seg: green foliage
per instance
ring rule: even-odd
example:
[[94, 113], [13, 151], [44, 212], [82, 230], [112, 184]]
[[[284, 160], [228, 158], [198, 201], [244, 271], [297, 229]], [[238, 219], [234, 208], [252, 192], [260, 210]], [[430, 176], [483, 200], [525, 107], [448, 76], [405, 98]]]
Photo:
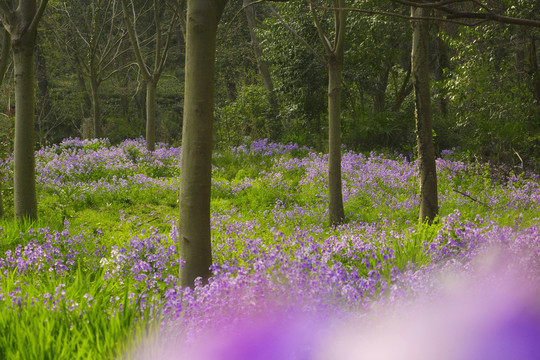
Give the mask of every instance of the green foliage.
[[369, 151], [373, 149], [388, 149], [408, 154], [412, 153], [415, 145], [414, 130], [415, 127], [414, 118], [405, 113], [385, 112], [376, 112], [369, 111], [360, 119], [346, 119], [343, 138], [343, 142], [353, 149], [358, 149], [364, 151]]
[[[536, 153], [535, 144], [528, 139], [535, 136], [538, 128], [536, 122], [538, 111], [534, 104], [533, 93], [528, 87], [525, 76], [519, 69], [520, 63], [516, 63], [515, 55], [510, 51], [513, 39], [521, 37], [510, 29], [503, 29], [496, 24], [479, 29], [464, 29], [459, 36], [448, 40], [450, 44], [457, 52], [453, 62], [457, 66], [448, 74], [450, 78], [444, 85], [451, 101], [453, 117], [452, 122], [447, 121], [450, 132], [460, 137], [459, 145], [484, 161], [489, 160], [493, 162], [517, 165], [520, 161], [516, 153], [523, 157], [528, 157]], [[449, 143], [457, 139], [451, 137]]]
[[261, 139], [269, 137], [269, 131], [268, 127], [270, 118], [273, 114], [266, 91], [262, 86], [252, 85], [243, 85], [239, 91], [236, 100], [227, 105], [219, 110], [218, 115], [217, 129], [219, 140], [230, 145], [240, 145], [245, 137], [249, 137], [253, 139]]

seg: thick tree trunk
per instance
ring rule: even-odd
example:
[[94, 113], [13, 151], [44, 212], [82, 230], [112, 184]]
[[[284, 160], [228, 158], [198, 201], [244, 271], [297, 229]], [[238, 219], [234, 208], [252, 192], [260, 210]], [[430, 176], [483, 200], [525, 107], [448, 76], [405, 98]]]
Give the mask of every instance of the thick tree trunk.
[[341, 223], [345, 219], [342, 194], [341, 163], [341, 103], [342, 81], [343, 53], [329, 57], [328, 68], [329, 74], [328, 97], [329, 133], [329, 222], [331, 226]]
[[147, 150], [153, 152], [155, 149], [156, 108], [156, 94], [157, 82], [152, 79], [146, 83], [146, 146]]
[[93, 126], [93, 138], [101, 138], [102, 136], [101, 112], [100, 106], [99, 95], [99, 83], [95, 79], [91, 79], [90, 83], [91, 89], [92, 114]]
[[217, 26], [227, 0], [187, 0], [187, 23], [184, 116], [182, 140], [179, 231], [179, 247], [182, 263], [180, 269], [180, 285], [185, 286], [193, 286], [195, 279], [199, 277], [204, 281], [210, 276], [210, 267], [212, 263], [210, 221], [212, 133], [214, 105], [214, 79], [216, 36]]
[[[428, 53], [429, 35], [429, 25], [427, 21], [412, 21], [413, 33], [411, 62], [413, 83], [415, 95], [416, 127], [416, 131], [418, 150], [420, 197], [420, 206], [419, 217], [421, 221], [425, 221], [432, 222], [438, 213], [437, 179], [435, 157], [433, 142], [432, 127], [432, 116], [430, 86], [429, 61]], [[418, 17], [429, 17], [429, 9], [417, 8], [413, 7], [411, 10], [411, 16]]]
[[33, 42], [27, 41], [26, 45], [21, 39], [21, 44], [13, 42], [13, 53], [15, 76], [15, 92], [16, 110], [14, 156], [14, 202], [15, 216], [20, 219], [37, 219], [37, 205], [35, 185], [34, 130], [34, 63]]

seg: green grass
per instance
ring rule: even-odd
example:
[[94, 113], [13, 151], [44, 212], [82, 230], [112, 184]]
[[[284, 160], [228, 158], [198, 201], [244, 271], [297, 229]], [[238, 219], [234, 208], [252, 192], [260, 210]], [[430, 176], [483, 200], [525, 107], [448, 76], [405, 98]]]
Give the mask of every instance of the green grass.
[[[139, 292], [127, 280], [125, 284], [105, 281], [103, 267], [98, 270], [83, 264], [73, 273], [60, 276], [3, 274], [0, 279], [0, 288], [3, 293], [22, 291], [28, 294], [16, 306], [5, 300], [0, 300], [0, 359], [104, 359], [121, 357], [141, 338], [153, 330], [159, 318], [159, 309], [141, 309], [136, 300], [129, 298], [129, 294]], [[248, 180], [252, 184], [235, 194], [226, 187], [215, 186], [212, 195], [212, 213], [230, 214], [231, 218], [245, 222], [256, 221], [259, 226], [249, 234], [261, 238], [268, 247], [276, 246], [279, 242], [269, 230], [280, 231], [286, 236], [290, 235], [295, 227], [308, 228], [313, 225], [322, 226], [324, 231], [320, 236], [321, 241], [331, 235], [339, 234], [339, 230], [329, 227], [325, 218], [326, 202], [321, 198], [320, 184], [299, 184], [304, 172], [300, 170], [282, 171], [281, 186], [268, 186], [268, 173], [272, 173], [273, 159], [259, 156], [235, 156], [227, 151], [222, 156], [214, 159], [213, 181], [228, 185], [236, 185]], [[71, 229], [81, 229], [88, 234], [99, 237], [100, 244], [110, 250], [112, 246], [123, 246], [142, 231], [154, 228], [161, 233], [168, 233], [178, 214], [177, 192], [165, 191], [157, 195], [153, 190], [141, 190], [98, 196], [90, 195], [81, 200], [72, 200], [72, 194], [48, 189], [39, 189], [39, 220], [34, 222], [18, 222], [8, 218], [0, 219], [0, 251], [12, 250], [28, 242], [29, 230], [47, 227], [61, 231], [66, 220], [71, 224]], [[355, 268], [365, 275], [385, 256], [392, 254], [391, 266], [402, 270], [429, 264], [431, 260], [426, 249], [440, 231], [442, 225], [417, 224], [416, 208], [394, 210], [387, 206], [379, 206], [373, 197], [362, 194], [347, 201], [345, 208], [349, 220], [370, 223], [381, 223], [384, 218], [394, 232], [403, 236], [388, 236], [388, 241], [380, 244], [380, 251], [369, 261], [369, 267], [353, 259], [336, 257], [334, 260]], [[515, 226], [517, 218], [520, 226], [529, 226], [538, 215], [536, 208], [506, 209], [503, 203], [496, 207], [485, 206], [468, 198], [454, 196], [441, 207], [441, 217], [448, 215], [458, 207], [464, 220], [473, 220], [478, 216], [494, 219], [503, 225]], [[472, 171], [450, 181], [440, 180], [439, 192], [457, 195], [452, 191], [458, 187], [471, 192], [472, 196], [483, 202], [486, 196], [498, 196], [504, 200], [506, 191], [502, 185], [492, 182], [489, 174]], [[214, 251], [219, 261], [240, 258], [245, 245], [240, 236], [234, 246], [224, 246], [221, 240], [226, 236], [223, 232], [214, 231]], [[58, 307], [52, 310], [50, 302], [44, 303], [43, 294], [54, 294], [62, 283], [66, 299], [76, 299], [77, 306], [60, 301]], [[301, 216], [293, 215], [276, 223], [271, 211], [278, 204], [285, 210], [304, 208], [310, 210]], [[170, 177], [179, 174], [177, 170], [149, 170], [146, 174]], [[12, 202], [6, 201], [6, 214], [13, 213]], [[387, 281], [391, 279], [391, 267], [382, 272]], [[405, 199], [410, 193], [397, 191], [397, 199]], [[393, 191], [380, 182], [381, 198], [385, 191]], [[124, 219], [134, 219], [130, 223], [121, 219], [121, 211]], [[119, 299], [111, 306], [110, 298]]]

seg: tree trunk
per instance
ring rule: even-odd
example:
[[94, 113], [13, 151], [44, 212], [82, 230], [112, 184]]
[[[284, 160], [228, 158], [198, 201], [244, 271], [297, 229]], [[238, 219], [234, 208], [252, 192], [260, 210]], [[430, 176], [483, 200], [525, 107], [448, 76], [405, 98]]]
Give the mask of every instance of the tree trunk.
[[[427, 221], [431, 223], [438, 214], [438, 204], [436, 168], [432, 129], [432, 116], [430, 86], [429, 61], [428, 53], [429, 35], [429, 25], [427, 21], [419, 20], [412, 22], [413, 33], [411, 62], [413, 83], [415, 95], [416, 131], [418, 151], [420, 198], [420, 206], [419, 217], [421, 221]], [[429, 9], [411, 7], [411, 16], [416, 17], [429, 17]]]
[[146, 146], [148, 151], [153, 152], [155, 149], [156, 107], [156, 93], [157, 83], [154, 79], [150, 79], [146, 84]]
[[373, 97], [374, 110], [378, 113], [384, 112], [386, 107], [386, 90], [388, 86], [388, 80], [391, 68], [392, 65], [390, 61], [385, 60], [382, 64], [383, 70], [382, 72], [378, 74], [377, 78], [377, 82], [375, 88], [375, 93]]
[[38, 96], [38, 117], [37, 117], [39, 133], [38, 135], [39, 143], [42, 147], [48, 130], [44, 121], [46, 120], [51, 108], [50, 100], [48, 76], [46, 59], [43, 54], [43, 49], [39, 46], [35, 46], [36, 73]]
[[5, 213], [4, 212], [3, 200], [2, 191], [2, 183], [0, 180], [0, 218], [3, 218]]
[[258, 41], [255, 31], [256, 27], [255, 14], [253, 6], [245, 7], [251, 3], [252, 3], [252, 0], [243, 0], [243, 5], [245, 9], [246, 18], [248, 23], [250, 34], [251, 42], [257, 63], [259, 73], [265, 89], [267, 93], [269, 102], [273, 113], [270, 116], [269, 132], [270, 138], [274, 140], [279, 138], [279, 135], [281, 131], [281, 124], [277, 121], [278, 105], [274, 92], [274, 87], [270, 72], [268, 63], [266, 61], [262, 60], [263, 54]]
[[212, 132], [214, 112], [214, 78], [216, 39], [217, 26], [227, 0], [187, 0], [187, 18], [185, 88], [184, 114], [182, 142], [180, 199], [179, 230], [179, 247], [182, 264], [180, 268], [180, 285], [193, 287], [196, 277], [206, 281], [210, 275], [210, 267], [212, 263], [210, 221], [211, 169], [212, 145]]
[[328, 96], [329, 134], [329, 222], [332, 227], [340, 223], [345, 219], [342, 194], [341, 163], [341, 102], [342, 80], [343, 52], [329, 57], [328, 68], [329, 75]]
[[92, 110], [93, 128], [93, 138], [101, 138], [102, 136], [101, 112], [100, 106], [99, 95], [99, 83], [94, 79], [90, 79], [91, 93]]
[[402, 105], [406, 97], [410, 94], [413, 89], [413, 86], [411, 82], [410, 84], [411, 70], [409, 66], [409, 68], [404, 79], [396, 98], [395, 102], [392, 108], [392, 112], [398, 112]]
[[14, 154], [14, 202], [15, 216], [20, 219], [37, 219], [37, 205], [35, 185], [34, 133], [34, 52], [33, 41], [26, 39], [22, 39], [16, 42], [13, 38], [13, 53], [15, 76], [15, 90], [16, 112], [15, 131]]
[[[5, 76], [9, 62], [10, 53], [11, 47], [11, 37], [8, 31], [4, 27], [0, 32], [2, 33], [2, 46], [0, 58], [0, 86], [3, 85]], [[0, 218], [4, 217], [5, 213], [3, 204], [2, 189], [3, 182], [2, 182], [1, 178], [4, 174], [0, 169]]]
[[[437, 79], [435, 80], [441, 81], [445, 80], [446, 76], [445, 71], [449, 66], [450, 62], [448, 51], [448, 46], [444, 40], [440, 35], [442, 31], [439, 25], [439, 33], [436, 38], [437, 52], [437, 73], [436, 71]], [[443, 85], [439, 91], [438, 101], [438, 105], [440, 113], [444, 116], [448, 116], [448, 100], [447, 93]]]
[[537, 105], [539, 118], [540, 116], [540, 70], [538, 64], [536, 45], [536, 38], [532, 35], [530, 39], [529, 57], [530, 67], [530, 71], [532, 76], [533, 94]]

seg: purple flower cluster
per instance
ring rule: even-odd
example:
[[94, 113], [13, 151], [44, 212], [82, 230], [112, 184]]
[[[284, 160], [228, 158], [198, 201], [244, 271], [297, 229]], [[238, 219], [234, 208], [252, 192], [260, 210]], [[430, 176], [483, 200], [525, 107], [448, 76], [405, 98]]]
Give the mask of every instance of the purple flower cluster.
[[[229, 155], [215, 158], [214, 175], [226, 174], [226, 156], [264, 166], [259, 172], [228, 178], [224, 175], [214, 178], [214, 190], [236, 200], [257, 191], [279, 194], [260, 214], [220, 206], [212, 216], [213, 276], [207, 284], [198, 283], [193, 289], [178, 287], [177, 229], [172, 221], [169, 235], [143, 224], [121, 241], [96, 236], [81, 229], [74, 231], [67, 222], [62, 232], [38, 228], [21, 235], [21, 243], [0, 257], [0, 272], [5, 276], [15, 274], [22, 279], [14, 288], [0, 290], [0, 302], [16, 304], [24, 299], [24, 288], [30, 280], [57, 279], [58, 285], [37, 297], [53, 307], [62, 302], [73, 309], [93, 301], [91, 294], [71, 299], [62, 279], [72, 275], [80, 268], [99, 273], [103, 282], [117, 292], [111, 295], [111, 309], [117, 309], [127, 288], [132, 306], [158, 306], [163, 314], [161, 359], [182, 354], [188, 359], [339, 359], [489, 359], [512, 350], [517, 359], [525, 359], [520, 350], [539, 351], [529, 339], [537, 338], [540, 321], [538, 303], [532, 300], [539, 289], [540, 247], [540, 223], [536, 219], [528, 228], [499, 226], [495, 218], [470, 218], [456, 210], [441, 218], [437, 226], [412, 225], [399, 215], [368, 222], [357, 220], [333, 229], [326, 226], [327, 156], [313, 151], [295, 158], [298, 145], [280, 145], [263, 140], [232, 149]], [[112, 146], [105, 140], [70, 139], [38, 152], [38, 178], [42, 188], [70, 199], [138, 191], [149, 195], [178, 190], [180, 149], [159, 145], [154, 153], [147, 152], [141, 139]], [[389, 213], [413, 210], [418, 205], [416, 164], [401, 156], [366, 155], [344, 152], [342, 165], [344, 201], [349, 206]], [[437, 159], [440, 183], [447, 186], [440, 199], [443, 206], [471, 201], [451, 188], [495, 205], [524, 210], [540, 203], [540, 186], [536, 178], [512, 177], [505, 184], [474, 182], [474, 189], [458, 188], [473, 169], [463, 162]], [[120, 226], [137, 220], [120, 214]], [[419, 327], [411, 326], [407, 311], [415, 315]], [[464, 343], [464, 354], [449, 351]], [[437, 353], [436, 343], [447, 352]], [[440, 324], [442, 331], [431, 330]], [[453, 316], [439, 315], [446, 311]], [[151, 345], [144, 345], [141, 354]]]
[[22, 244], [18, 245], [12, 250], [7, 250], [2, 258], [0, 256], [0, 272], [5, 276], [15, 273], [19, 276], [43, 274], [54, 277], [62, 277], [72, 272], [80, 265], [91, 270], [96, 270], [99, 265], [97, 261], [105, 249], [101, 244], [99, 238], [87, 233], [83, 230], [74, 235], [67, 219], [63, 232], [52, 231], [48, 228], [31, 229], [21, 235]]
[[248, 145], [241, 145], [236, 147], [232, 147], [230, 151], [234, 154], [249, 155], [259, 155], [267, 157], [275, 155], [281, 155], [289, 153], [295, 150], [307, 150], [307, 147], [301, 147], [297, 144], [290, 143], [288, 144], [284, 144], [269, 142], [268, 139], [262, 139], [253, 141]]

